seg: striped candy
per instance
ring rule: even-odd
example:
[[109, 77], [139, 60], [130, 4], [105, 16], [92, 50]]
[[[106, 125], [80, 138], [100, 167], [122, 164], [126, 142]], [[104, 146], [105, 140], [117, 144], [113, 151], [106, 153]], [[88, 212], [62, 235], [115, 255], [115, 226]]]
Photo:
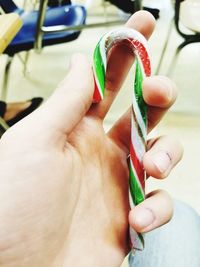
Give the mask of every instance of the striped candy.
[[[134, 86], [132, 103], [131, 134], [130, 157], [130, 167], [129, 192], [130, 206], [132, 207], [143, 201], [145, 197], [145, 173], [143, 168], [142, 159], [146, 149], [147, 123], [147, 109], [142, 96], [142, 81], [145, 76], [151, 76], [151, 71], [150, 60], [148, 55], [146, 39], [138, 32], [132, 29], [122, 28], [123, 29], [114, 30], [104, 35], [100, 40], [95, 49], [93, 58], [94, 64], [93, 68], [95, 80], [95, 88], [93, 100], [96, 104], [103, 99], [105, 91], [105, 82], [107, 63], [107, 56], [111, 48], [118, 43], [131, 47], [133, 53], [136, 57], [136, 66]], [[134, 249], [142, 250], [144, 246], [143, 236], [130, 229], [131, 244]]]

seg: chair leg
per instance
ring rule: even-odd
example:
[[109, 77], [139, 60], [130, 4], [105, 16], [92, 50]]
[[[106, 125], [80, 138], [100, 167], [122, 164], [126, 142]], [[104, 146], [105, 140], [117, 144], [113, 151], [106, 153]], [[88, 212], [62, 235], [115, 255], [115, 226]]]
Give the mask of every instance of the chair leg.
[[27, 0], [24, 0], [23, 5], [23, 9], [26, 9]]
[[195, 38], [185, 39], [184, 42], [182, 42], [179, 46], [179, 48], [180, 50], [186, 46], [186, 45], [194, 43], [199, 43], [200, 41], [200, 35], [199, 38], [197, 38], [193, 37]]
[[200, 39], [193, 38], [191, 39], [186, 39], [180, 44], [176, 50], [175, 54], [172, 60], [169, 68], [167, 74], [169, 77], [173, 77], [172, 76], [174, 70], [174, 67], [176, 64], [178, 57], [178, 56], [180, 52], [186, 45], [199, 42], [200, 40]]
[[160, 72], [160, 71], [163, 61], [168, 45], [172, 29], [173, 23], [173, 19], [172, 19], [169, 26], [166, 38], [161, 54], [160, 59], [157, 66], [155, 73], [157, 76]]
[[0, 117], [0, 138], [3, 134], [9, 127], [2, 117]]
[[103, 12], [104, 16], [106, 22], [108, 17], [107, 10], [106, 1], [104, 0], [102, 0], [102, 1]]
[[25, 77], [27, 73], [27, 65], [30, 53], [30, 51], [26, 51], [25, 54], [24, 59], [20, 53], [17, 54], [17, 55], [19, 59], [23, 65], [23, 73]]
[[9, 56], [8, 56], [6, 65], [5, 70], [2, 89], [1, 99], [5, 101], [7, 97], [8, 85], [9, 74], [12, 61], [13, 58]]
[[136, 11], [138, 11], [142, 9], [142, 1], [140, 0], [135, 0], [134, 3], [135, 12]]
[[176, 51], [173, 57], [168, 69], [167, 74], [168, 77], [172, 77], [174, 71], [178, 58], [180, 52], [182, 48], [181, 47], [180, 45], [176, 50]]
[[30, 55], [30, 51], [27, 51], [25, 55], [24, 62], [24, 66], [23, 73], [25, 77], [27, 73], [27, 68], [28, 60]]
[[6, 130], [1, 126], [1, 122], [0, 124], [0, 138], [1, 138], [3, 134], [4, 134]]

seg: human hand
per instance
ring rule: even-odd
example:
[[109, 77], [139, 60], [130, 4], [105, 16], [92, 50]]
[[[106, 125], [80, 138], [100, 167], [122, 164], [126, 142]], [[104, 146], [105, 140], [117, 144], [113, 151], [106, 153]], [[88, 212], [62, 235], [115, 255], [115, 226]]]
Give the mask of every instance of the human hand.
[[[133, 61], [132, 55], [123, 47], [117, 47], [113, 52], [108, 63], [107, 88], [105, 99], [97, 105], [92, 105], [93, 87], [93, 75], [88, 61], [81, 55], [77, 55], [73, 58], [69, 73], [49, 100], [33, 113], [8, 130], [1, 140], [0, 145], [0, 216], [1, 220], [0, 229], [0, 266], [27, 267], [95, 266], [119, 266], [128, 250], [127, 237], [129, 205], [128, 200], [128, 177], [127, 156], [129, 152], [130, 134], [130, 115], [129, 111], [116, 123], [110, 131], [106, 134], [103, 127], [103, 120], [109, 109]], [[137, 230], [144, 231], [152, 229], [169, 220], [172, 212], [172, 206], [169, 196], [163, 192], [159, 192], [147, 199], [130, 213], [130, 222]], [[174, 84], [165, 77], [152, 77], [145, 80], [143, 88], [145, 100], [149, 106], [149, 131], [155, 126], [176, 98], [176, 90]], [[161, 137], [155, 142], [149, 142], [149, 149], [144, 158], [144, 166], [148, 174], [161, 179], [166, 176], [181, 157], [181, 150], [176, 142], [176, 151], [173, 141], [167, 137]], [[154, 24], [152, 17], [145, 12], [138, 12], [130, 19], [126, 26], [137, 29], [147, 37], [151, 34]], [[152, 212], [155, 220], [150, 226], [144, 227], [144, 221], [137, 220], [143, 208]], [[162, 164], [158, 167], [153, 160], [157, 153], [161, 153]], [[170, 155], [169, 165], [165, 171], [166, 155]], [[120, 70], [116, 68], [116, 59], [120, 64]]]

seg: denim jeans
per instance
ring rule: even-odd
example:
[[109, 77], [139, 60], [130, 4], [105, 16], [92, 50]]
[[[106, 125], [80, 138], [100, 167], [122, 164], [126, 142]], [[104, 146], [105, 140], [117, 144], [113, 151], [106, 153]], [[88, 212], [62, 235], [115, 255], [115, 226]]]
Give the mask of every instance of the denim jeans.
[[189, 206], [181, 202], [175, 201], [174, 215], [171, 221], [167, 224], [151, 232], [145, 234], [145, 249], [142, 251], [137, 251], [134, 256], [132, 253], [129, 256], [129, 266], [132, 267], [200, 267], [200, 218], [198, 214]]

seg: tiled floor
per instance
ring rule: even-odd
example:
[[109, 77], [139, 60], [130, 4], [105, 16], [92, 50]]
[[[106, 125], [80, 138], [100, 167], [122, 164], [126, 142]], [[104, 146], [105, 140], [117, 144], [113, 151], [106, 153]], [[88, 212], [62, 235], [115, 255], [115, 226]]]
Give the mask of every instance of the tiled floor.
[[[177, 84], [179, 88], [179, 97], [177, 102], [162, 122], [157, 128], [156, 133], [161, 134], [172, 134], [181, 140], [184, 147], [185, 153], [182, 161], [172, 173], [168, 179], [161, 181], [148, 180], [148, 190], [155, 188], [163, 188], [169, 191], [173, 197], [181, 199], [189, 203], [198, 211], [200, 211], [200, 173], [199, 169], [200, 133], [200, 78], [199, 74], [200, 64], [200, 44], [192, 44], [184, 49], [181, 53], [174, 71], [173, 79]], [[72, 43], [46, 48], [39, 55], [32, 51], [28, 65], [28, 73], [25, 78], [22, 73], [22, 66], [17, 57], [14, 60], [11, 71], [11, 75], [12, 79], [10, 79], [8, 99], [13, 101], [29, 98], [33, 96], [42, 96], [47, 98], [54, 89], [61, 79], [65, 76], [70, 56], [76, 52], [82, 52], [86, 54], [91, 58], [93, 49], [98, 39], [104, 32], [108, 31], [108, 28], [102, 28], [97, 30], [84, 30], [78, 39]], [[172, 15], [170, 15], [168, 1], [156, 1], [160, 3], [161, 11], [161, 17], [157, 24], [155, 32], [150, 41], [150, 46], [154, 70], [155, 69], [160, 55], [169, 25], [170, 19]], [[129, 104], [126, 93], [126, 85], [130, 83], [130, 79], [128, 79], [125, 84], [124, 88], [106, 120], [106, 127], [109, 127], [117, 116], [123, 112]], [[161, 73], [166, 73], [167, 68], [177, 45], [181, 39], [177, 34], [173, 28], [172, 33]], [[6, 57], [1, 55], [0, 62], [0, 73], [2, 78], [3, 69]]]

